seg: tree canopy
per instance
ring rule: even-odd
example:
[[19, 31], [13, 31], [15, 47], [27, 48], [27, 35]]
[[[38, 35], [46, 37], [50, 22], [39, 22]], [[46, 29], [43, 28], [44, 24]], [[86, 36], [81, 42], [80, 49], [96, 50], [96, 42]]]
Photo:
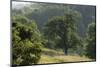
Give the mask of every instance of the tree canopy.
[[[67, 13], [63, 16], [58, 16], [54, 17], [48, 21], [48, 22], [45, 26], [45, 32], [46, 32], [45, 36], [46, 34], [49, 39], [50, 39], [50, 38], [55, 40], [62, 43], [58, 43], [63, 46], [62, 47], [64, 50], [65, 54], [67, 54], [68, 48], [75, 47], [80, 41], [79, 36], [78, 38], [78, 34], [76, 34], [76, 28], [77, 30], [76, 26], [77, 22], [76, 20], [78, 20], [78, 16], [79, 16], [77, 12], [77, 14], [75, 13]], [[49, 43], [49, 40], [48, 41]]]

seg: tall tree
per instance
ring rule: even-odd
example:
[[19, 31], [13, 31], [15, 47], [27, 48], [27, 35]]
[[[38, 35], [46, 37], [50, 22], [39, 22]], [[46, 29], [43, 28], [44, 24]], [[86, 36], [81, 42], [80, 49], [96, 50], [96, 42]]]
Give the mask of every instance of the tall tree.
[[59, 44], [61, 44], [65, 54], [68, 54], [68, 48], [70, 48], [78, 44], [79, 40], [80, 39], [76, 36], [78, 36], [76, 32], [76, 27], [77, 23], [76, 22], [78, 21], [76, 21], [79, 16], [80, 15], [76, 12], [72, 12], [70, 13], [66, 13], [65, 16], [60, 16], [54, 17], [48, 21], [48, 22], [45, 26], [45, 33], [48, 37], [50, 39], [51, 38], [55, 40], [57, 38], [61, 43]]

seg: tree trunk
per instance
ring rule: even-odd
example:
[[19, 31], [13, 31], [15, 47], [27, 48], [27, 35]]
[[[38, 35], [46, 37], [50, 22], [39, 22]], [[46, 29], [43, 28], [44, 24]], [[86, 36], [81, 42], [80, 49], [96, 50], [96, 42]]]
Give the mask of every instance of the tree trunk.
[[68, 55], [68, 41], [65, 39], [67, 38], [63, 39], [63, 48], [65, 55]]
[[68, 48], [66, 47], [63, 48], [65, 55], [68, 55]]
[[63, 41], [64, 45], [64, 49], [63, 47], [65, 55], [68, 55], [68, 40], [65, 34]]

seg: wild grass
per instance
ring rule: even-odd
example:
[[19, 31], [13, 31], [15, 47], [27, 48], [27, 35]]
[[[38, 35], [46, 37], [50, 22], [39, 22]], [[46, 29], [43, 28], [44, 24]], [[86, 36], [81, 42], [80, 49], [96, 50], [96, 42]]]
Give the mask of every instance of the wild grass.
[[59, 49], [58, 51], [57, 49], [55, 50], [46, 48], [42, 48], [42, 54], [45, 55], [53, 56], [60, 55], [64, 55], [63, 51]]
[[87, 61], [92, 61], [92, 59], [86, 58], [88, 57], [82, 56], [82, 57], [78, 55], [72, 55], [74, 56], [68, 55], [63, 55], [65, 54], [61, 51], [52, 50], [44, 48], [43, 51], [41, 58], [38, 64], [43, 64], [54, 63], [58, 63], [67, 62], [65, 63], [70, 62], [74, 62]]
[[70, 62], [74, 62], [87, 61], [91, 61], [93, 60], [85, 57], [75, 56], [54, 56], [42, 55], [40, 60], [38, 64], [42, 64], [51, 63], [58, 63], [67, 62], [65, 63]]

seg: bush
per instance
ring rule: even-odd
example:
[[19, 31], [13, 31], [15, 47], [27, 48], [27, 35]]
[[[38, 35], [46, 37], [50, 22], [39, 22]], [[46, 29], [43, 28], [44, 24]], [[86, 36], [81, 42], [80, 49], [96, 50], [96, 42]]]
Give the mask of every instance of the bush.
[[88, 58], [96, 59], [96, 30], [95, 23], [91, 23], [91, 25], [90, 23], [88, 27], [87, 40], [86, 52], [86, 56], [90, 57]]
[[[16, 19], [13, 20], [12, 27], [12, 50], [13, 54], [12, 52], [13, 56], [13, 65], [25, 65], [34, 64], [38, 63], [39, 60], [41, 55], [41, 44], [42, 46], [41, 41], [41, 36], [39, 30], [38, 30], [36, 25], [35, 22], [33, 22], [27, 23], [29, 22], [21, 23], [21, 19], [22, 18], [18, 18], [17, 16], [17, 20], [19, 19], [20, 21], [15, 21]], [[23, 20], [24, 22], [24, 19]]]

